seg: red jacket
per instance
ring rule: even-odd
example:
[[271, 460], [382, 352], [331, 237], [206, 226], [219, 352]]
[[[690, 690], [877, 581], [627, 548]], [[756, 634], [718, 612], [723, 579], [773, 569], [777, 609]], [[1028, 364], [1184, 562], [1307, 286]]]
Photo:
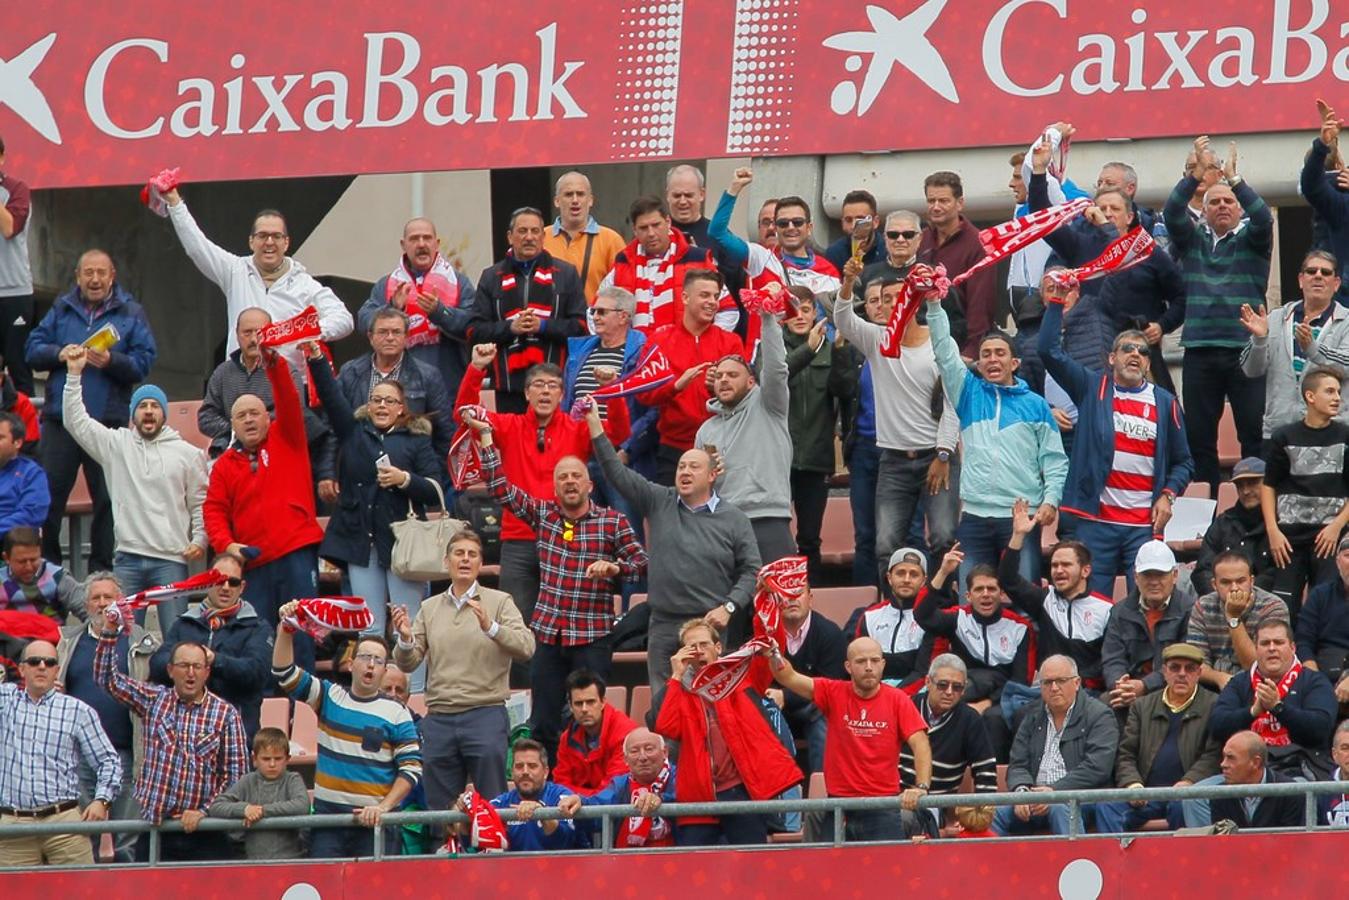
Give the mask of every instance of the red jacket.
[[[658, 328], [683, 320], [683, 285], [686, 273], [691, 269], [716, 270], [715, 258], [708, 249], [692, 245], [679, 229], [671, 227], [671, 241], [673, 249], [671, 278], [669, 282], [670, 301], [653, 310], [649, 308], [649, 298], [639, 290], [647, 286], [639, 282], [637, 271], [638, 261], [647, 259], [641, 252], [640, 242], [635, 239], [616, 256], [612, 272], [614, 285], [639, 295], [637, 308], [634, 314], [634, 327], [649, 335]], [[723, 291], [719, 310], [736, 309], [735, 300]], [[666, 293], [662, 288], [660, 297]]]
[[[543, 429], [544, 449], [538, 450], [539, 425], [532, 409], [520, 414], [491, 413], [489, 417], [493, 427], [493, 439], [500, 452], [502, 469], [508, 480], [533, 497], [544, 500], [555, 500], [553, 473], [558, 461], [570, 455], [587, 461], [592, 450], [587, 422], [572, 419], [566, 410], [557, 409]], [[615, 445], [627, 440], [630, 433], [630, 418], [626, 400], [619, 399], [607, 402], [606, 434]], [[470, 364], [460, 383], [454, 409], [480, 403], [481, 388], [486, 372]], [[534, 541], [534, 531], [509, 511], [503, 509], [501, 539]]]
[[[716, 703], [716, 712], [723, 736], [751, 800], [772, 800], [802, 780], [802, 773], [779, 739], [764, 710], [751, 691], [762, 693], [771, 682], [767, 661], [760, 657], [753, 660], [749, 673], [733, 693]], [[677, 679], [670, 678], [655, 727], [658, 734], [679, 742], [679, 761], [675, 789], [677, 802], [709, 802], [715, 800], [707, 719], [703, 698], [685, 689]], [[694, 824], [708, 819], [681, 817], [682, 824]]]
[[262, 553], [248, 564], [250, 569], [275, 560], [295, 550], [320, 543], [324, 533], [317, 523], [310, 462], [300, 399], [285, 359], [275, 355], [265, 366], [274, 397], [275, 418], [255, 454], [249, 454], [235, 443], [213, 463], [203, 510], [204, 524], [213, 552], [222, 552], [233, 542], [258, 548]]
[[588, 748], [585, 732], [575, 721], [571, 722], [563, 734], [559, 743], [556, 765], [552, 773], [552, 780], [582, 794], [591, 795], [607, 788], [615, 776], [629, 772], [623, 751], [624, 740], [637, 726], [629, 717], [615, 708], [606, 704], [603, 711], [598, 745], [593, 749]]
[[[681, 392], [675, 389], [674, 382], [642, 397], [643, 404], [661, 406], [657, 427], [661, 444], [684, 450], [692, 449], [699, 426], [711, 416], [707, 409], [707, 402], [712, 398], [706, 388], [705, 377], [695, 377]], [[695, 336], [685, 326], [681, 318], [678, 322], [655, 331], [650, 339], [660, 346], [670, 362], [672, 371], [681, 374], [686, 370], [704, 362], [714, 362], [730, 354], [746, 355], [745, 346], [739, 337], [714, 325], [709, 326], [701, 335]]]

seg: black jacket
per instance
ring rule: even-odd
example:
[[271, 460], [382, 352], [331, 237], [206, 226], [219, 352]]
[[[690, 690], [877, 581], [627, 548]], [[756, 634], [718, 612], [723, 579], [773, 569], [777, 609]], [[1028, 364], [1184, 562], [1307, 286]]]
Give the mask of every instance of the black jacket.
[[[844, 665], [846, 657], [848, 641], [843, 632], [836, 624], [817, 611], [811, 611], [810, 616], [810, 628], [798, 652], [785, 654], [795, 670], [808, 677], [822, 677], [841, 680], [848, 678]], [[784, 713], [794, 729], [800, 728], [822, 715], [813, 703], [790, 691], [785, 691]]]
[[[434, 509], [439, 499], [432, 481], [441, 479], [444, 461], [432, 448], [429, 423], [421, 416], [381, 434], [366, 417], [365, 406], [353, 412], [324, 359], [310, 361], [310, 375], [340, 443], [339, 497], [320, 546], [320, 555], [339, 564], [368, 565], [373, 544], [380, 566], [389, 567], [393, 545], [392, 523], [407, 518], [410, 499], [418, 516], [424, 518], [427, 505]], [[408, 488], [384, 489], [378, 486], [375, 461], [387, 453], [393, 466], [412, 474]]]
[[[586, 335], [586, 301], [581, 281], [574, 266], [543, 251], [526, 266], [510, 255], [483, 271], [478, 281], [473, 322], [468, 331], [470, 343], [496, 343], [501, 350], [492, 366], [492, 379], [498, 391], [523, 392], [525, 371], [532, 362], [549, 362], [561, 366], [565, 363], [567, 339]], [[531, 337], [511, 333], [509, 316], [527, 306], [546, 307], [549, 311], [539, 332]]]
[[179, 617], [169, 628], [163, 642], [150, 659], [149, 672], [152, 680], [167, 687], [172, 684], [167, 668], [174, 647], [181, 641], [196, 642], [208, 647], [215, 653], [207, 688], [238, 710], [249, 742], [258, 730], [264, 689], [271, 684], [271, 665], [274, 640], [272, 630], [246, 600], [240, 611], [217, 629], [210, 629], [203, 607], [199, 606]]
[[1349, 668], [1349, 601], [1344, 584], [1338, 577], [1317, 586], [1310, 591], [1297, 619], [1296, 642], [1300, 657], [1316, 661], [1319, 670], [1335, 683]]
[[[1338, 717], [1338, 706], [1333, 687], [1327, 678], [1319, 672], [1304, 667], [1298, 678], [1294, 681], [1275, 716], [1279, 723], [1285, 728], [1292, 743], [1305, 749], [1314, 751], [1328, 749]], [[1255, 694], [1248, 670], [1235, 673], [1221, 692], [1210, 717], [1210, 730], [1216, 740], [1224, 741], [1236, 732], [1249, 729], [1254, 721], [1250, 709]]]
[[1239, 503], [1215, 518], [1205, 534], [1192, 575], [1192, 583], [1197, 596], [1202, 596], [1213, 591], [1213, 563], [1217, 556], [1229, 551], [1242, 553], [1252, 562], [1252, 572], [1258, 586], [1267, 590], [1272, 587], [1275, 567], [1270, 551], [1261, 509], [1245, 510]]
[[[1068, 716], [1060, 742], [1060, 750], [1067, 774], [1051, 786], [1056, 790], [1074, 790], [1110, 787], [1118, 743], [1118, 730], [1114, 710], [1079, 689], [1075, 703]], [[1043, 761], [1048, 724], [1046, 711], [1042, 700], [1031, 703], [1013, 741], [1007, 773], [1007, 785], [1010, 791], [1034, 786]]]
[[1164, 686], [1161, 652], [1168, 645], [1185, 642], [1190, 612], [1197, 598], [1192, 592], [1182, 591], [1178, 585], [1154, 631], [1149, 630], [1145, 615], [1141, 608], [1139, 592], [1136, 587], [1124, 600], [1112, 605], [1102, 647], [1102, 666], [1106, 689], [1112, 688], [1123, 674], [1143, 680], [1149, 693]]
[[[1211, 822], [1215, 823], [1224, 820], [1232, 820], [1240, 829], [1293, 827], [1300, 828], [1304, 826], [1305, 808], [1304, 797], [1299, 795], [1283, 797], [1264, 797], [1258, 805], [1252, 818], [1247, 816], [1242, 798], [1217, 798], [1210, 801]], [[1265, 783], [1285, 783], [1291, 780], [1272, 770], [1266, 770]]]
[[[419, 360], [410, 353], [405, 354], [396, 379], [403, 389], [408, 415], [424, 417], [430, 426], [431, 443], [438, 457], [443, 460], [447, 457], [454, 431], [452, 401], [440, 372], [430, 365]], [[358, 410], [366, 405], [370, 392], [373, 367], [372, 354], [364, 354], [343, 365], [337, 377], [338, 383], [350, 409]]]
[[[1026, 685], [1036, 665], [1034, 659], [1036, 647], [1034, 628], [1030, 621], [1006, 608], [999, 608], [997, 613], [986, 619], [969, 607], [957, 608], [955, 599], [950, 593], [951, 581], [938, 588], [929, 587], [915, 605], [915, 616], [920, 626], [931, 636], [945, 638], [949, 643], [949, 650], [965, 663], [967, 670], [967, 687], [963, 697], [967, 703], [982, 700], [1000, 701], [1004, 685], [1010, 680]], [[969, 633], [962, 633], [961, 614], [969, 616], [965, 623]], [[1009, 643], [1015, 646], [1003, 648], [1003, 637]]]

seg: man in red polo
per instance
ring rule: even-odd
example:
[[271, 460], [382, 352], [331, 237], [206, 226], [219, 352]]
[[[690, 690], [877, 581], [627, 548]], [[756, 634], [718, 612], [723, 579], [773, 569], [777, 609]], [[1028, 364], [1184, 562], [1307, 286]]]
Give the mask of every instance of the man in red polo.
[[604, 699], [606, 687], [604, 680], [589, 670], [579, 668], [568, 676], [566, 683], [571, 719], [559, 742], [556, 763], [552, 775], [554, 781], [581, 794], [590, 795], [608, 788], [614, 778], [627, 772], [628, 766], [624, 753], [624, 742], [627, 735], [638, 726], [621, 711], [607, 704]]
[[[806, 677], [796, 672], [786, 658], [773, 658], [774, 676], [784, 687], [814, 703], [826, 717], [827, 733], [824, 766], [826, 788], [830, 797], [898, 797], [900, 802], [893, 810], [848, 811], [846, 818], [846, 838], [850, 841], [904, 840], [901, 809], [916, 810], [919, 798], [927, 794], [931, 785], [932, 759], [926, 723], [905, 693], [881, 682], [886, 661], [880, 644], [868, 636], [851, 641], [845, 666], [851, 680]], [[900, 794], [899, 763], [901, 744], [907, 744], [913, 755], [917, 785]]]

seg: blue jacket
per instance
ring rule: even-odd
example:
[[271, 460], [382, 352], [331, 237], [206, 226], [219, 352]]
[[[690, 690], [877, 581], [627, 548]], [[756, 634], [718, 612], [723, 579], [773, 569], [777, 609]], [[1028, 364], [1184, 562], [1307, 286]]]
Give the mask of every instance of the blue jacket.
[[[569, 410], [576, 399], [576, 383], [580, 372], [590, 354], [600, 346], [600, 339], [596, 334], [568, 339], [566, 364], [564, 374], [564, 397], [562, 409]], [[659, 408], [645, 406], [635, 397], [629, 397], [628, 402], [631, 424], [630, 437], [616, 449], [627, 449], [640, 437], [653, 428], [659, 416]], [[635, 329], [630, 329], [627, 335], [620, 377], [625, 377], [635, 369], [645, 347], [646, 335]]]
[[46, 382], [43, 418], [60, 420], [62, 413], [62, 399], [66, 376], [65, 364], [57, 358], [65, 345], [82, 343], [106, 324], [112, 324], [121, 336], [111, 351], [111, 360], [105, 368], [86, 367], [82, 382], [85, 405], [90, 415], [101, 423], [114, 427], [125, 425], [130, 419], [129, 402], [135, 386], [147, 376], [157, 357], [156, 343], [144, 310], [120, 284], [114, 284], [112, 293], [92, 317], [77, 287], [58, 297], [52, 308], [28, 337], [25, 346], [25, 359], [33, 370], [53, 372]]
[[[419, 360], [409, 350], [404, 356], [397, 380], [404, 390], [407, 414], [425, 417], [431, 428], [431, 441], [436, 453], [442, 460], [446, 458], [454, 431], [450, 396], [438, 369]], [[372, 354], [363, 354], [344, 364], [338, 374], [337, 382], [350, 408], [355, 411], [366, 405], [370, 392], [373, 362]]]
[[1011, 386], [992, 384], [966, 367], [950, 333], [949, 320], [940, 303], [928, 304], [928, 326], [945, 393], [959, 416], [964, 449], [960, 481], [961, 498], [965, 513], [983, 517], [1008, 518], [1013, 504], [1022, 497], [1034, 507], [1046, 502], [1059, 507], [1069, 467], [1060, 433], [1047, 401], [1018, 377]]
[[[573, 822], [564, 819], [558, 821], [558, 828], [550, 835], [545, 835], [540, 821], [506, 822], [510, 852], [553, 851], [584, 847], [585, 843], [579, 839]], [[553, 782], [547, 781], [536, 800], [543, 806], [556, 807], [561, 799], [572, 792]], [[522, 799], [518, 790], [514, 788], [490, 800], [491, 806], [501, 809], [518, 805]]]
[[[1072, 399], [1079, 412], [1061, 509], [1094, 518], [1099, 513], [1100, 497], [1113, 463], [1115, 449], [1114, 402], [1115, 384], [1109, 372], [1084, 367], [1069, 356], [1062, 347], [1061, 330], [1063, 303], [1048, 303], [1038, 340], [1038, 349], [1047, 371]], [[1154, 386], [1158, 423], [1154, 468], [1153, 501], [1167, 488], [1179, 496], [1192, 478], [1193, 466], [1180, 405], [1173, 394]]]
[[[1292, 743], [1307, 750], [1328, 750], [1338, 717], [1338, 705], [1331, 682], [1320, 672], [1304, 667], [1284, 698], [1276, 718], [1286, 731]], [[1250, 711], [1254, 698], [1254, 691], [1248, 669], [1234, 674], [1220, 693], [1210, 715], [1209, 724], [1210, 732], [1216, 740], [1224, 741], [1236, 732], [1250, 728], [1254, 720]]]
[[27, 526], [40, 529], [46, 520], [50, 505], [50, 495], [47, 475], [39, 463], [27, 456], [20, 455], [0, 468], [0, 537], [14, 527]]
[[1312, 149], [1306, 158], [1300, 177], [1301, 192], [1309, 204], [1322, 218], [1328, 227], [1333, 251], [1339, 263], [1342, 283], [1340, 297], [1344, 298], [1349, 292], [1349, 286], [1342, 282], [1349, 280], [1349, 193], [1339, 191], [1326, 176], [1325, 165], [1330, 149], [1319, 137], [1313, 139]]
[[1300, 658], [1316, 661], [1321, 671], [1326, 672], [1331, 664], [1349, 671], [1345, 658], [1349, 651], [1349, 594], [1340, 578], [1335, 577], [1316, 586], [1309, 591], [1297, 619], [1296, 642]]
[[216, 654], [207, 688], [239, 711], [249, 741], [258, 730], [263, 692], [272, 683], [271, 666], [273, 647], [273, 633], [266, 621], [259, 617], [251, 604], [244, 602], [241, 610], [214, 631], [208, 623], [203, 604], [194, 606], [171, 624], [160, 647], [150, 659], [150, 678], [157, 683], [167, 686], [172, 684], [167, 669], [175, 645], [183, 641], [196, 642], [208, 647]]

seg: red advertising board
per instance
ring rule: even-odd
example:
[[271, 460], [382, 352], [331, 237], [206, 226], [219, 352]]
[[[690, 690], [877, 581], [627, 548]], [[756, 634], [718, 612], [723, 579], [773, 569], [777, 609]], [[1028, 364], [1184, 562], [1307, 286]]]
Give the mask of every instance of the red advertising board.
[[421, 900], [551, 896], [630, 897], [646, 900], [688, 900], [692, 897], [849, 898], [871, 900], [879, 895], [921, 898], [1010, 897], [1061, 900], [1133, 900], [1138, 897], [1229, 896], [1333, 897], [1343, 895], [1343, 832], [1291, 833], [1279, 835], [1237, 835], [1220, 838], [1154, 837], [1125, 843], [1118, 840], [969, 842], [948, 840], [924, 844], [857, 847], [573, 855], [511, 854], [487, 858], [174, 869], [18, 873], [0, 876], [6, 896], [94, 900], [132, 896], [140, 900], [239, 900], [326, 900], [416, 897]]
[[0, 28], [0, 131], [35, 188], [140, 182], [164, 165], [181, 165], [190, 180], [610, 162], [629, 160], [1021, 144], [1048, 121], [1072, 120], [1086, 139], [1313, 129], [1317, 95], [1349, 108], [1349, 4], [1328, 0], [1260, 0], [1218, 5], [1175, 0], [631, 0], [565, 7], [514, 0], [411, 6], [364, 0], [185, 4], [168, 0], [30, 0]]

